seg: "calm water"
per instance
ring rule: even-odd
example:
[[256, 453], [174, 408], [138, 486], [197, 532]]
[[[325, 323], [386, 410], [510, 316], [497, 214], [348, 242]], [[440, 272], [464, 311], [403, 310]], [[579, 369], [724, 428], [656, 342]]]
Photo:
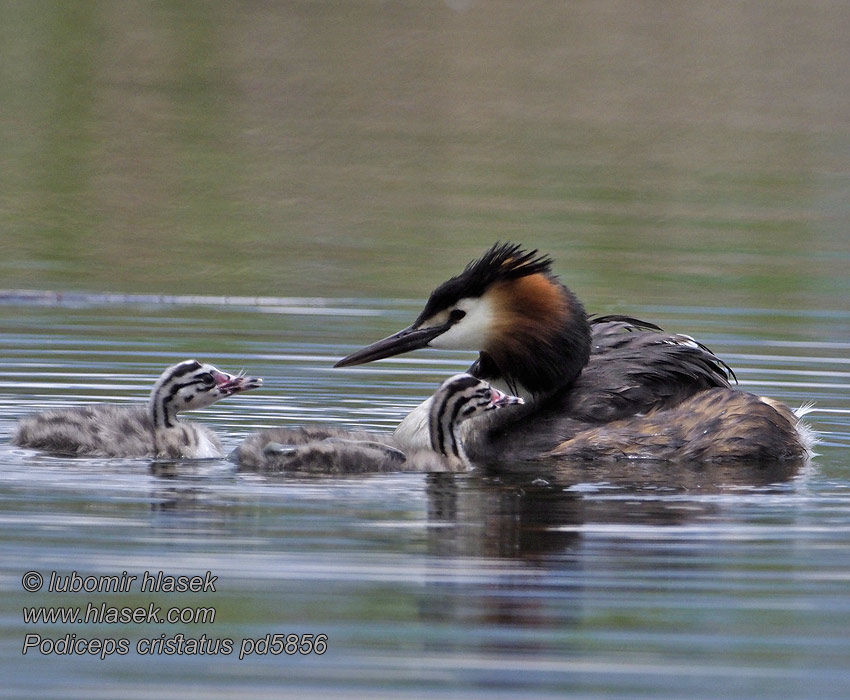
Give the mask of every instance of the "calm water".
[[[38, 455], [0, 443], [2, 516], [3, 658], [12, 663], [3, 693], [10, 697], [204, 697], [329, 695], [334, 697], [515, 696], [764, 698], [843, 697], [850, 688], [847, 632], [850, 573], [850, 399], [847, 342], [829, 334], [815, 341], [752, 339], [742, 328], [795, 325], [788, 317], [741, 311], [704, 336], [737, 368], [744, 387], [796, 403], [818, 401], [810, 422], [825, 434], [820, 457], [798, 476], [728, 473], [682, 466], [672, 479], [640, 467], [607, 473], [423, 475], [405, 474], [350, 478], [267, 477], [237, 473], [224, 459], [154, 467], [144, 460], [76, 460]], [[292, 299], [265, 306], [113, 304], [1, 307], [3, 364], [0, 430], [7, 437], [16, 416], [47, 406], [141, 398], [162, 366], [198, 350], [221, 367], [248, 369], [265, 377], [266, 387], [194, 415], [220, 432], [228, 448], [257, 426], [311, 422], [389, 428], [442, 377], [465, 367], [463, 354], [432, 352], [349, 371], [327, 369], [360, 337], [351, 320], [376, 329], [414, 314], [414, 302], [381, 307], [328, 298], [314, 315], [304, 311], [313, 301]], [[211, 657], [117, 655], [106, 660], [20, 653], [25, 633], [126, 638], [132, 644], [164, 634], [242, 640], [278, 633], [328, 634], [328, 651], [322, 656]], [[219, 576], [215, 594], [119, 594], [23, 592], [21, 577], [28, 570], [97, 576], [153, 572]], [[114, 605], [213, 606], [218, 614], [213, 625], [24, 625], [21, 615], [25, 605], [84, 605], [90, 601]], [[640, 310], [674, 328], [718, 326], [721, 313], [695, 309]], [[823, 320], [846, 324], [846, 314]]]
[[[850, 359], [850, 5], [830, 1], [655, 3], [642, 0], [549, 4], [467, 0], [340, 3], [0, 3], [0, 291], [0, 337], [0, 698], [226, 698], [237, 697], [842, 699], [850, 696]], [[224, 459], [153, 466], [144, 460], [68, 460], [11, 448], [7, 438], [20, 415], [47, 407], [103, 401], [139, 401], [165, 365], [191, 356], [265, 377], [264, 389], [222, 402], [193, 416], [217, 430], [228, 449], [258, 427], [315, 423], [389, 430], [447, 375], [468, 367], [470, 354], [430, 351], [349, 370], [331, 370], [334, 360], [411, 322], [429, 291], [497, 240], [515, 240], [552, 254], [556, 270], [594, 312], [634, 314], [705, 341], [735, 368], [743, 388], [816, 408], [808, 419], [823, 434], [818, 457], [801, 473], [696, 468], [534, 471], [343, 478], [269, 477], [239, 473]], [[21, 581], [26, 571], [97, 576], [152, 573], [218, 576], [215, 592], [27, 593]], [[215, 607], [214, 623], [24, 624], [23, 608], [103, 603], [114, 606]], [[105, 659], [21, 651], [25, 636], [127, 639], [131, 652]], [[327, 634], [326, 653], [238, 656], [242, 642], [280, 634]], [[231, 655], [139, 654], [136, 643], [179, 636], [234, 641]]]

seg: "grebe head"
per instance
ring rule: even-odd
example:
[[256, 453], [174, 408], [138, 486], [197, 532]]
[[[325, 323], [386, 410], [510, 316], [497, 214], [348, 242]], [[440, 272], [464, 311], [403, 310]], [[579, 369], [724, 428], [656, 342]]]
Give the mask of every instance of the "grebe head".
[[501, 379], [515, 392], [523, 390], [530, 394], [544, 394], [565, 385], [579, 374], [590, 354], [590, 330], [586, 314], [580, 302], [551, 272], [552, 259], [535, 250], [525, 251], [518, 244], [495, 244], [480, 258], [470, 263], [461, 274], [443, 283], [433, 291], [424, 308], [412, 325], [340, 360], [335, 366], [341, 367], [365, 363], [425, 347], [478, 350], [481, 355], [475, 369], [475, 375], [490, 379]]
[[434, 394], [429, 417], [429, 430], [432, 449], [445, 457], [458, 459], [466, 467], [471, 466], [462, 446], [458, 433], [458, 429], [461, 423], [476, 416], [493, 410], [524, 403], [522, 398], [503, 393], [486, 382], [462, 372], [447, 379]]
[[228, 374], [209, 364], [201, 363], [195, 360], [186, 360], [168, 368], [158, 379], [153, 388], [150, 399], [151, 416], [156, 427], [173, 427], [178, 412], [203, 408], [229, 396], [261, 386], [263, 381], [259, 378]]

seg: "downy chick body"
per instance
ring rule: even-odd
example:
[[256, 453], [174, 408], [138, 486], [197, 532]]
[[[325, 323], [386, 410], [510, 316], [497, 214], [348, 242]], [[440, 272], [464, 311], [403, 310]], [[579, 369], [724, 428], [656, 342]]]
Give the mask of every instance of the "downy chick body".
[[15, 445], [60, 454], [83, 456], [116, 457], [208, 458], [221, 456], [221, 442], [213, 431], [200, 424], [180, 420], [177, 413], [208, 406], [223, 398], [258, 387], [262, 384], [262, 379], [225, 373], [211, 365], [192, 360], [186, 360], [166, 369], [155, 383], [147, 405], [98, 404], [87, 406], [49, 410], [23, 418], [17, 425], [12, 441]]

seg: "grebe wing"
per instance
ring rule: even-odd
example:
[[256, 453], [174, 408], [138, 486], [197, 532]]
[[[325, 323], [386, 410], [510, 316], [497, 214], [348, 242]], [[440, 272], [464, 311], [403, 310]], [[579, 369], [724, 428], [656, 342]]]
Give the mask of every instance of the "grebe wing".
[[632, 317], [623, 315], [605, 315], [601, 316], [593, 315], [588, 315], [588, 322], [591, 327], [591, 333], [593, 338], [625, 332], [644, 331], [650, 330], [664, 333], [663, 329], [655, 324]]
[[634, 325], [633, 319], [602, 317], [592, 324], [593, 347], [589, 361], [577, 379], [562, 394], [564, 402], [563, 410], [574, 419], [591, 422], [607, 422], [657, 408], [672, 406], [703, 390], [717, 387], [728, 388], [735, 377], [731, 369], [707, 347], [688, 336], [649, 329], [651, 324]]

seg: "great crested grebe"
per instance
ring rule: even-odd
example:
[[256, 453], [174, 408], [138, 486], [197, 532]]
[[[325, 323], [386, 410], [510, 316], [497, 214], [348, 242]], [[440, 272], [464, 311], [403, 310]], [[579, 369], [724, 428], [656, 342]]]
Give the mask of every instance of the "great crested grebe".
[[225, 397], [261, 386], [262, 379], [225, 373], [210, 365], [187, 359], [165, 370], [155, 383], [147, 406], [106, 404], [49, 410], [19, 420], [12, 442], [16, 445], [55, 453], [84, 456], [117, 457], [205, 458], [221, 456], [221, 444], [214, 432], [199, 424], [178, 420], [178, 412], [206, 407]]
[[[797, 415], [781, 403], [730, 388], [733, 371], [708, 348], [685, 335], [667, 333], [655, 325], [624, 316], [588, 316], [578, 298], [551, 272], [551, 258], [508, 243], [495, 245], [460, 274], [435, 288], [413, 325], [341, 359], [335, 367], [358, 365], [424, 347], [477, 350], [480, 355], [468, 372], [525, 399], [527, 405], [499, 413], [486, 423], [475, 421], [466, 442], [473, 459], [484, 462], [552, 456], [584, 459], [641, 458], [719, 461], [801, 459], [809, 455], [813, 436]], [[424, 442], [428, 401], [402, 420], [395, 433], [396, 443], [403, 448]]]
[[248, 437], [232, 454], [232, 459], [244, 468], [265, 471], [295, 471], [329, 473], [358, 473], [388, 471], [462, 471], [472, 468], [458, 433], [459, 424], [469, 419], [497, 409], [523, 403], [522, 399], [496, 390], [487, 383], [463, 372], [444, 381], [432, 397], [428, 419], [430, 450], [417, 449], [406, 454], [396, 445], [392, 434], [312, 428], [278, 428], [262, 430]]

